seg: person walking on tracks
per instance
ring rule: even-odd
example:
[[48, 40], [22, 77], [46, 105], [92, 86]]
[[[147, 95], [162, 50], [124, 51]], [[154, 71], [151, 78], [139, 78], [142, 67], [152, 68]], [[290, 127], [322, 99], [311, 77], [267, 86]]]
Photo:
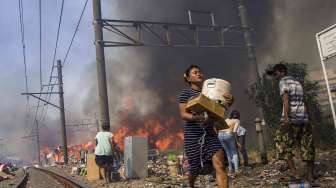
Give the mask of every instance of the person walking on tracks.
[[[205, 164], [209, 162], [212, 163], [216, 171], [216, 176], [218, 185], [220, 188], [224, 188], [228, 187], [228, 183], [227, 174], [223, 163], [225, 154], [216, 133], [210, 123], [205, 116], [194, 114], [186, 110], [186, 103], [192, 98], [200, 94], [202, 88], [203, 80], [203, 74], [200, 68], [195, 65], [191, 65], [185, 72], [184, 76], [184, 80], [189, 84], [190, 88], [182, 90], [181, 94], [178, 98], [180, 114], [181, 118], [187, 123], [184, 126], [184, 146], [189, 165], [189, 185], [193, 188], [196, 178], [201, 172]], [[231, 94], [224, 94], [225, 99], [231, 105], [233, 101], [233, 98]]]
[[98, 132], [95, 138], [96, 142], [95, 155], [95, 159], [96, 163], [99, 167], [100, 174], [103, 178], [106, 183], [110, 183], [111, 181], [111, 173], [113, 166], [113, 134], [109, 131], [109, 127], [107, 126], [102, 126], [102, 131]]
[[302, 85], [299, 81], [292, 77], [287, 75], [287, 68], [285, 65], [280, 63], [273, 66], [274, 67], [266, 72], [268, 74], [279, 80], [280, 96], [282, 97], [283, 109], [280, 126], [276, 132], [275, 140], [278, 159], [286, 160], [291, 173], [292, 178], [296, 179], [300, 178], [293, 161], [294, 153], [294, 144], [298, 142], [302, 160], [306, 162], [306, 178], [309, 182], [313, 182], [313, 174], [315, 151], [313, 143], [312, 128], [311, 124], [309, 123], [307, 109], [304, 98], [304, 93]]

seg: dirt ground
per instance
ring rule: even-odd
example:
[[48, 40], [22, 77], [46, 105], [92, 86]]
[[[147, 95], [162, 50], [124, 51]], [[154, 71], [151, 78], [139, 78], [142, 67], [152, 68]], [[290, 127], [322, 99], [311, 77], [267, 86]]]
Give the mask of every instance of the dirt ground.
[[[280, 161], [271, 160], [268, 165], [253, 164], [248, 168], [242, 168], [242, 173], [236, 176], [230, 176], [230, 187], [235, 188], [240, 188], [244, 187], [249, 188], [253, 187], [254, 188], [276, 187], [277, 188], [288, 187], [291, 182], [290, 181], [287, 175], [288, 171], [285, 163]], [[70, 168], [64, 167], [61, 169], [58, 167], [53, 167], [53, 170], [60, 172], [65, 173], [90, 187], [129, 188], [164, 188], [187, 187], [187, 179], [185, 176], [175, 177], [171, 177], [167, 171], [166, 167], [163, 165], [158, 169], [161, 173], [149, 173], [151, 174], [148, 178], [135, 180], [125, 180], [121, 179], [105, 186], [102, 181], [96, 181], [90, 182], [86, 180], [86, 177], [74, 175], [70, 175]], [[315, 167], [315, 172], [316, 178], [314, 187], [321, 187], [326, 188], [336, 187], [336, 150], [329, 150], [327, 151], [318, 151], [316, 156]], [[204, 175], [197, 178], [196, 187], [203, 188], [212, 187], [216, 187], [216, 182], [213, 175]], [[303, 172], [304, 166], [300, 160], [295, 160], [299, 171]]]

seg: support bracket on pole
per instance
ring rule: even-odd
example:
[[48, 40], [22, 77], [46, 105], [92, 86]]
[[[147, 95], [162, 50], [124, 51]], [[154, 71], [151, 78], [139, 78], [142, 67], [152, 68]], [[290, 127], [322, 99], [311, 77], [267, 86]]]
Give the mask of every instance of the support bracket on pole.
[[20, 93], [23, 95], [28, 95], [38, 99], [39, 100], [40, 100], [55, 107], [59, 109], [63, 109], [62, 108], [46, 100], [41, 98], [41, 97], [35, 95], [38, 94], [61, 94], [58, 92], [51, 92], [49, 93]]

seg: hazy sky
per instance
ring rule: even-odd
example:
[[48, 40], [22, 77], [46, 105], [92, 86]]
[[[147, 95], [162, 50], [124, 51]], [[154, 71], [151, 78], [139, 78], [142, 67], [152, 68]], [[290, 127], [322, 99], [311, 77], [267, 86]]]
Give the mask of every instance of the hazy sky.
[[[26, 98], [20, 94], [25, 91], [24, 67], [21, 40], [18, 1], [8, 0], [3, 0], [0, 9], [1, 15], [0, 22], [3, 26], [0, 32], [0, 43], [1, 59], [0, 68], [1, 72], [0, 77], [1, 102], [0, 113], [0, 136], [11, 142], [17, 142], [24, 143], [20, 137], [31, 134], [33, 122], [33, 113], [27, 114], [26, 107]], [[88, 5], [81, 23], [80, 27], [63, 72], [64, 77], [65, 105], [68, 113], [80, 105], [80, 94], [74, 97], [75, 93], [80, 92], [78, 86], [83, 79], [81, 73], [89, 63], [94, 63], [95, 53], [93, 43], [92, 14], [91, 0]], [[29, 92], [39, 92], [39, 23], [38, 0], [23, 0], [23, 9], [27, 65], [28, 82]], [[56, 35], [61, 7], [61, 1], [57, 0], [42, 1], [42, 61], [43, 83], [48, 84], [52, 63], [52, 59], [56, 41]], [[65, 1], [61, 29], [56, 59], [63, 59], [80, 15], [81, 10], [84, 4], [85, 0], [77, 0], [75, 1]], [[53, 107], [49, 107], [48, 112], [47, 119], [57, 118], [59, 114]], [[30, 97], [31, 112], [35, 111], [36, 99]], [[58, 96], [56, 96], [53, 102], [58, 102]], [[55, 70], [54, 75], [57, 75]], [[41, 125], [42, 129], [44, 125]]]
[[[220, 50], [158, 49], [143, 48], [141, 49], [106, 49], [107, 63], [108, 78], [115, 93], [109, 95], [113, 105], [111, 112], [113, 118], [124, 102], [116, 101], [114, 96], [121, 96], [128, 92], [134, 98], [141, 96], [143, 100], [135, 102], [135, 106], [139, 108], [140, 114], [153, 113], [157, 108], [162, 109], [164, 102], [156, 100], [169, 90], [158, 90], [150, 86], [161, 86], [165, 84], [164, 80], [169, 80], [167, 86], [174, 87], [170, 94], [174, 95], [184, 86], [180, 77], [184, 69], [188, 64], [201, 62], [206, 72], [215, 75], [222, 75], [221, 68], [230, 81], [237, 85], [245, 85], [234, 92], [242, 99], [237, 104], [251, 106], [247, 99], [243, 97], [248, 77], [250, 65], [246, 64], [245, 54], [236, 52], [232, 54], [240, 57], [236, 59], [224, 55]], [[256, 40], [258, 56], [261, 71], [268, 64], [286, 60], [292, 62], [305, 62], [315, 69], [320, 67], [314, 34], [336, 22], [336, 1], [332, 0], [319, 1], [315, 0], [257, 0], [248, 2], [252, 22], [256, 30]], [[24, 148], [31, 143], [19, 138], [31, 133], [33, 123], [35, 99], [30, 97], [30, 114], [26, 109], [26, 98], [20, 94], [25, 91], [24, 69], [20, 31], [18, 1], [14, 0], [2, 0], [0, 22], [2, 26], [0, 33], [0, 96], [1, 100], [0, 113], [0, 137], [5, 138], [6, 142], [15, 143], [16, 150]], [[92, 22], [92, 0], [89, 0], [86, 10], [63, 72], [64, 78], [65, 102], [67, 122], [77, 122], [82, 119], [95, 117], [93, 112], [97, 112], [97, 103], [94, 37]], [[167, 21], [188, 22], [184, 12], [187, 8], [212, 10], [225, 24], [230, 18], [237, 24], [238, 14], [234, 0], [213, 0], [209, 1], [193, 0], [103, 0], [103, 17], [157, 21]], [[28, 80], [29, 92], [39, 92], [39, 33], [38, 0], [23, 0]], [[42, 61], [43, 83], [47, 84], [49, 78], [61, 4], [61, 0], [44, 0], [42, 4]], [[74, 30], [85, 0], [65, 0], [63, 16], [56, 59], [63, 59]], [[49, 106], [47, 115], [41, 127], [42, 133], [53, 134], [54, 142], [58, 142], [57, 131], [52, 133], [48, 132], [52, 126], [57, 126], [59, 111]], [[55, 95], [53, 102], [58, 103], [58, 97]], [[219, 70], [216, 65], [223, 62]], [[251, 116], [248, 120], [250, 121], [255, 117]], [[177, 71], [168, 71], [172, 69]]]

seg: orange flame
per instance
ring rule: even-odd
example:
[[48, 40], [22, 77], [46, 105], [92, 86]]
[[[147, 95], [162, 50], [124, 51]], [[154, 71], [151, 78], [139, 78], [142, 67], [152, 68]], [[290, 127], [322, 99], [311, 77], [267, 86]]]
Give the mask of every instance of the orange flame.
[[[80, 150], [83, 149], [89, 150], [93, 150], [95, 146], [92, 142], [93, 141], [89, 141], [87, 142], [82, 144], [72, 145], [68, 146], [68, 156], [77, 160], [77, 161], [80, 160]], [[63, 158], [64, 154], [63, 151], [58, 148], [51, 149], [47, 147], [42, 147], [44, 148], [40, 150], [40, 156], [41, 154], [44, 158], [47, 154], [53, 153], [52, 157], [56, 162], [60, 162]]]
[[178, 140], [183, 141], [184, 139], [184, 133], [182, 132], [178, 132], [176, 135]]
[[50, 153], [51, 152], [49, 148], [47, 147], [45, 147], [40, 150], [40, 155], [46, 155]]
[[114, 140], [123, 150], [124, 143], [123, 141], [126, 136], [127, 134], [128, 136], [129, 129], [126, 127], [122, 127], [116, 131], [113, 135], [114, 135]]
[[167, 118], [162, 124], [159, 119], [152, 118], [144, 118], [143, 126], [130, 126], [127, 122], [114, 131], [113, 130], [114, 138], [115, 142], [119, 145], [121, 149], [124, 149], [124, 138], [127, 136], [144, 136], [149, 138], [149, 142], [150, 146], [154, 146], [159, 150], [163, 151], [173, 146], [177, 149], [182, 146], [183, 140], [183, 132], [174, 131], [174, 127], [176, 124], [176, 119], [173, 117]]
[[168, 135], [167, 137], [160, 139], [155, 142], [155, 146], [161, 151], [168, 149], [169, 146], [173, 141], [172, 135]]

